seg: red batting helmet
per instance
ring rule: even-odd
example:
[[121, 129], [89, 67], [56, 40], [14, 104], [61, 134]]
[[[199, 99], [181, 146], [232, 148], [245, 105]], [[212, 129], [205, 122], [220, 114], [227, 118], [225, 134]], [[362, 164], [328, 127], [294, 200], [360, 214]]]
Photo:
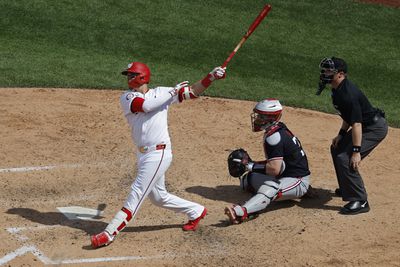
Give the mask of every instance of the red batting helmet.
[[151, 73], [149, 67], [143, 63], [139, 62], [131, 62], [133, 63], [129, 63], [127, 69], [121, 72], [122, 75], [127, 75], [128, 77], [128, 84], [130, 88], [137, 88], [144, 84], [150, 83], [149, 82]]
[[277, 99], [270, 98], [261, 101], [257, 103], [251, 115], [252, 124], [252, 128], [254, 132], [265, 130], [274, 125], [278, 123], [281, 117], [282, 113], [282, 106]]

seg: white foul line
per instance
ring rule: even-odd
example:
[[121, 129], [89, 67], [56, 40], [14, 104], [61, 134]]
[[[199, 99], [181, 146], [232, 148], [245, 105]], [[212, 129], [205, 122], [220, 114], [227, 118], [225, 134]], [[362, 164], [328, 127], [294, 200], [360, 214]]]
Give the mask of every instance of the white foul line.
[[[109, 257], [91, 258], [69, 259], [51, 259], [47, 257], [44, 253], [35, 246], [27, 244], [9, 253], [0, 259], [0, 266], [7, 263], [11, 261], [17, 257], [21, 256], [27, 253], [31, 253], [45, 265], [75, 264], [82, 263], [90, 263], [107, 262], [124, 261], [147, 260], [174, 258], [188, 257], [186, 254], [166, 253], [157, 255], [143, 256], [123, 256]], [[57, 225], [53, 226], [42, 226], [38, 226], [28, 227], [16, 227], [6, 228], [6, 230], [20, 241], [24, 242], [28, 240], [28, 239], [20, 233], [27, 230], [33, 231], [50, 228], [57, 227], [61, 227]], [[218, 255], [224, 253], [224, 251], [220, 249], [211, 252], [195, 253], [190, 256], [193, 257], [201, 257], [213, 255]]]
[[14, 251], [1, 258], [0, 259], [0, 265], [2, 265], [10, 261], [19, 256], [21, 256], [28, 252], [33, 252], [37, 250], [35, 246], [23, 246]]
[[60, 167], [69, 168], [76, 168], [82, 166], [79, 164], [71, 164], [67, 165], [59, 165], [41, 166], [32, 166], [24, 167], [10, 168], [6, 168], [0, 169], [0, 173], [7, 172], [26, 172], [33, 171], [48, 170]]
[[72, 259], [58, 260], [53, 260], [44, 255], [41, 251], [31, 244], [30, 246], [23, 246], [12, 252], [11, 252], [0, 259], [0, 266], [16, 258], [30, 252], [35, 256], [43, 263], [46, 265], [72, 264], [83, 263], [111, 262], [116, 261], [146, 260], [159, 259], [171, 257], [183, 257], [188, 255], [175, 255], [177, 254], [168, 255], [164, 254], [151, 256], [123, 256], [115, 257], [93, 258]]
[[[94, 258], [90, 258], [74, 259], [60, 260], [52, 261], [51, 264], [66, 264], [87, 263], [105, 262], [120, 261], [141, 260], [157, 259], [166, 258], [170, 255], [156, 255], [154, 256], [126, 256], [114, 257]], [[178, 255], [173, 255], [176, 256]]]

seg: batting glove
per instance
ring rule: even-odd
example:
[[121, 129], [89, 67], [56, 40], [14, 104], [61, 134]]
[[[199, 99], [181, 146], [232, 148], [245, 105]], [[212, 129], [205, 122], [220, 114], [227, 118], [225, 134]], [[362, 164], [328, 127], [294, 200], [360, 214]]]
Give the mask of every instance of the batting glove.
[[178, 84], [174, 87], [176, 94], [178, 94], [179, 102], [183, 102], [181, 101], [186, 100], [197, 98], [197, 96], [192, 90], [191, 86], [189, 86], [189, 81], [185, 81]]
[[201, 82], [204, 87], [209, 87], [214, 80], [224, 79], [226, 76], [226, 67], [222, 68], [223, 67], [219, 66], [215, 68], [201, 81]]
[[175, 85], [174, 90], [177, 92], [179, 92], [180, 89], [184, 87], [189, 86], [189, 81], [184, 81]]
[[210, 78], [212, 81], [225, 78], [226, 76], [226, 67], [222, 68], [223, 67], [219, 66], [215, 68], [209, 73], [211, 77]]

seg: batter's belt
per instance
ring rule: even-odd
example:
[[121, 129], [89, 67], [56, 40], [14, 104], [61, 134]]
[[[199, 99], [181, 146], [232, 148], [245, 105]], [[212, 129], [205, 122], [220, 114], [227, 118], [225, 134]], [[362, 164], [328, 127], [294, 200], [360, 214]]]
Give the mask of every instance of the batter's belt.
[[167, 148], [167, 144], [156, 144], [158, 145], [146, 146], [142, 146], [138, 147], [138, 151], [141, 153], [146, 153], [157, 150], [162, 150]]

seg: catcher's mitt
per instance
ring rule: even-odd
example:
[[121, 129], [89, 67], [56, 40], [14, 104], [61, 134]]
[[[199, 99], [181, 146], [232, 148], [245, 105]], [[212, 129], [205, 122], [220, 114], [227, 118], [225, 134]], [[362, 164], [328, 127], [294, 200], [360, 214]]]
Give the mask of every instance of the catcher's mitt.
[[246, 165], [247, 163], [252, 161], [248, 153], [244, 149], [240, 148], [231, 152], [229, 156], [228, 157], [228, 166], [229, 174], [234, 177], [239, 177], [243, 175], [247, 170]]

